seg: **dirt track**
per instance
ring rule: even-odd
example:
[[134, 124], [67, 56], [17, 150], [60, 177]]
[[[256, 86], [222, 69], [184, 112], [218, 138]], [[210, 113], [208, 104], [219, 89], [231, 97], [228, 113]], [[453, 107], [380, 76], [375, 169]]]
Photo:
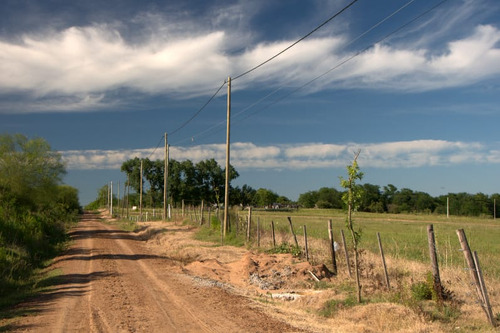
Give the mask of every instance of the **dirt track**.
[[267, 315], [257, 308], [249, 300], [221, 289], [198, 284], [189, 277], [180, 273], [175, 262], [167, 257], [154, 254], [133, 234], [118, 230], [114, 227], [100, 222], [94, 215], [85, 215], [71, 234], [73, 241], [71, 247], [64, 256], [56, 258], [52, 268], [58, 269], [59, 275], [53, 279], [51, 289], [40, 297], [22, 306], [28, 307], [36, 315], [26, 316], [8, 325], [10, 330], [16, 332], [32, 331], [37, 332], [251, 332], [293, 332], [301, 331]]

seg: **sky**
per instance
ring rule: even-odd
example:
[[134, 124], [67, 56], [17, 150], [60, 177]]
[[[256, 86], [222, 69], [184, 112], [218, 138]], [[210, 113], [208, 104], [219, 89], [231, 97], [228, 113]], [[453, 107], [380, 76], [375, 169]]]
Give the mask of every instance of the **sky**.
[[356, 151], [360, 150], [359, 165], [365, 176], [362, 182], [383, 186], [388, 184], [436, 195], [461, 192], [490, 194], [500, 192], [500, 3], [495, 0], [356, 0], [254, 0], [250, 1], [194, 0], [178, 1], [92, 0], [2, 0], [0, 4], [0, 134], [21, 133], [29, 137], [44, 137], [63, 157], [68, 168], [63, 182], [79, 189], [82, 205], [96, 199], [98, 189], [109, 182], [124, 184], [125, 176], [120, 170], [121, 163], [133, 157], [163, 159], [164, 133], [168, 133], [171, 159], [198, 161], [212, 157], [225, 166], [227, 79], [231, 76], [231, 163], [240, 174], [232, 186], [247, 184], [256, 189], [266, 188], [297, 201], [300, 194], [326, 186], [340, 189], [339, 180]]

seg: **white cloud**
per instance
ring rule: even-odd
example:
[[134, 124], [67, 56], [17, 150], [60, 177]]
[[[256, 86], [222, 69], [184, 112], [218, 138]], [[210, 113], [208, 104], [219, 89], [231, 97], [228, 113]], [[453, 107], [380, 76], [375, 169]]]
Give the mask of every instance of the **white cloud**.
[[[182, 34], [177, 26], [153, 16], [152, 27], [150, 36], [142, 36], [140, 42], [125, 40], [116, 26], [105, 24], [71, 28], [42, 35], [24, 35], [15, 42], [0, 39], [0, 93], [24, 92], [34, 96], [33, 108], [41, 110], [92, 110], [104, 108], [111, 103], [117, 103], [107, 93], [120, 87], [147, 94], [164, 94], [177, 98], [208, 94], [229, 75], [237, 75], [274, 55], [295, 41], [290, 40], [250, 43], [251, 32], [244, 38], [231, 30], [230, 26], [221, 26], [216, 22], [227, 13], [221, 10], [214, 22], [215, 27], [208, 31], [196, 26], [193, 22], [186, 22], [186, 29]], [[379, 44], [322, 78], [311, 90], [328, 89], [339, 87], [420, 91], [468, 85], [500, 74], [500, 30], [493, 25], [479, 25], [468, 35], [448, 42], [444, 51], [439, 54], [421, 44]], [[332, 37], [308, 38], [240, 81], [233, 89], [245, 89], [252, 85], [287, 86], [298, 86], [324, 73], [352, 55], [342, 48], [350, 41], [347, 35]], [[239, 3], [231, 9], [241, 14], [242, 7]], [[243, 47], [241, 54], [231, 51]], [[64, 101], [65, 95], [72, 103]], [[238, 25], [237, 18], [232, 24]]]
[[[252, 143], [239, 142], [232, 144], [231, 155], [231, 163], [238, 169], [296, 169], [333, 168], [346, 166], [352, 158], [354, 152], [360, 149], [361, 153], [359, 160], [360, 166], [364, 168], [408, 168], [428, 166], [440, 166], [475, 163], [500, 164], [500, 154], [497, 150], [489, 148], [482, 144], [474, 142], [457, 142], [438, 140], [416, 140], [412, 141], [386, 142], [382, 143], [359, 143], [337, 144], [309, 143], [290, 145], [277, 145], [259, 146]], [[163, 149], [155, 149], [151, 148], [132, 150], [99, 150], [65, 151], [61, 152], [68, 165], [68, 169], [119, 169], [123, 162], [134, 157], [156, 159], [163, 159], [164, 155]], [[211, 144], [186, 147], [170, 147], [170, 158], [180, 161], [188, 159], [195, 163], [206, 159], [215, 158], [221, 166], [225, 164], [225, 144]]]

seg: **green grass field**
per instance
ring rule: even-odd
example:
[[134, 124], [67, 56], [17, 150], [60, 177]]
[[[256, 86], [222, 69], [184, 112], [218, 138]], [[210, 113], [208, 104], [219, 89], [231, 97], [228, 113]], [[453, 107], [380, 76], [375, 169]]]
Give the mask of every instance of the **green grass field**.
[[[362, 229], [362, 235], [360, 247], [375, 253], [379, 252], [376, 233], [380, 233], [385, 254], [393, 257], [428, 262], [429, 256], [427, 233], [427, 225], [433, 224], [436, 239], [439, 263], [441, 267], [453, 266], [465, 268], [464, 258], [456, 232], [457, 229], [464, 229], [472, 251], [477, 251], [483, 271], [492, 277], [500, 278], [500, 266], [497, 262], [500, 258], [500, 219], [496, 220], [486, 218], [462, 217], [433, 215], [379, 214], [373, 213], [355, 213], [354, 218], [355, 226]], [[335, 241], [340, 239], [340, 230], [343, 229], [348, 243], [351, 241], [345, 227], [345, 212], [338, 210], [316, 209], [302, 209], [288, 212], [263, 211], [253, 210], [252, 215], [252, 221], [260, 220], [261, 228], [269, 233], [271, 221], [274, 221], [277, 232], [289, 232], [289, 226], [287, 216], [291, 217], [296, 232], [301, 244], [302, 226], [306, 224], [308, 237], [328, 239], [327, 221], [332, 218]], [[243, 219], [247, 217], [248, 211], [242, 211], [238, 214]]]

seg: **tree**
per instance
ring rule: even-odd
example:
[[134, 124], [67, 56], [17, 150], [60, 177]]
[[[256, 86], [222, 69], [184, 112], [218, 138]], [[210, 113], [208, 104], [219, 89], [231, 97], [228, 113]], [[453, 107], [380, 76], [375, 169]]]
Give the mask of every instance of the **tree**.
[[318, 196], [316, 204], [317, 208], [333, 208], [342, 209], [342, 193], [333, 188], [322, 187], [318, 191]]
[[340, 184], [342, 188], [346, 189], [346, 191], [343, 195], [342, 198], [347, 208], [346, 226], [351, 234], [354, 253], [354, 257], [357, 291], [357, 297], [358, 303], [361, 303], [361, 288], [359, 266], [359, 256], [358, 247], [361, 236], [361, 230], [354, 228], [352, 217], [352, 213], [359, 207], [362, 194], [362, 187], [356, 184], [356, 181], [362, 180], [363, 174], [360, 170], [357, 161], [360, 151], [355, 154], [352, 164], [346, 167], [348, 176], [347, 179], [340, 177]]
[[299, 195], [298, 204], [305, 208], [314, 208], [316, 204], [318, 201], [318, 191], [310, 191]]
[[48, 143], [42, 138], [29, 139], [25, 136], [20, 134], [14, 135], [0, 135], [0, 191], [10, 191], [17, 199], [18, 203], [37, 206], [32, 208], [37, 209], [53, 200], [52, 194], [57, 191], [57, 187], [66, 171], [60, 153], [53, 151]]
[[254, 198], [254, 204], [257, 206], [262, 207], [266, 207], [271, 205], [274, 203], [276, 203], [279, 196], [274, 192], [270, 190], [263, 188], [259, 188], [256, 192]]
[[157, 202], [161, 202], [163, 199], [162, 193], [163, 195], [164, 166], [164, 162], [161, 160], [152, 161], [147, 158], [143, 160], [143, 172], [145, 180], [149, 183], [149, 188], [148, 195], [150, 198], [152, 206], [155, 207]]
[[128, 178], [130, 187], [132, 187], [136, 193], [139, 193], [141, 184], [140, 183], [140, 169], [141, 161], [142, 160], [137, 157], [133, 158], [135, 159], [130, 159], [122, 163], [121, 170], [123, 172], [125, 172]]

